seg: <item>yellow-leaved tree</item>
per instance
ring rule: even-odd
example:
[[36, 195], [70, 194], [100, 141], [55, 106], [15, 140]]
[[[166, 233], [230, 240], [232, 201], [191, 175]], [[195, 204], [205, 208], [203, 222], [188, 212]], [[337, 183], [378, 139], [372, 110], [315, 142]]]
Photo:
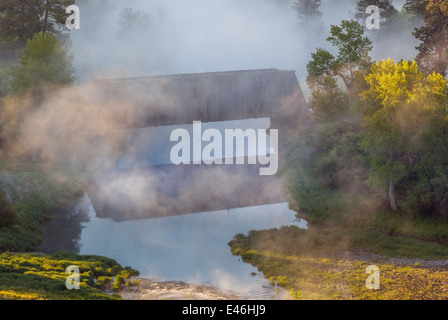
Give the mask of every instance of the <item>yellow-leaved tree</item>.
[[[361, 109], [363, 114], [362, 120], [364, 137], [362, 143], [362, 148], [370, 169], [368, 182], [369, 186], [382, 190], [387, 187], [391, 210], [397, 211], [396, 189], [397, 185], [404, 189], [411, 186], [415, 187], [412, 174], [421, 175], [424, 170], [423, 166], [436, 170], [438, 163], [427, 164], [429, 157], [433, 157], [431, 161], [436, 161], [446, 144], [448, 124], [447, 99], [447, 80], [442, 75], [434, 73], [428, 74], [419, 69], [416, 62], [401, 61], [397, 63], [390, 59], [386, 61], [378, 62], [372, 66], [371, 72], [365, 78], [369, 87], [361, 93], [362, 99]], [[422, 198], [417, 200], [426, 201], [429, 206], [434, 205], [434, 198], [436, 190], [430, 185], [425, 189], [418, 185], [423, 190], [416, 196]], [[403, 196], [413, 193], [405, 190]]]

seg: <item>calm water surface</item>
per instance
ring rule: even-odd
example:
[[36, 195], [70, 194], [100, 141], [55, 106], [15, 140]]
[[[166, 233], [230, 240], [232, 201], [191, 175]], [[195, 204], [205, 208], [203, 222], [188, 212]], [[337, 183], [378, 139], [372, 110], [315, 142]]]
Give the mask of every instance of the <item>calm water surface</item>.
[[[295, 225], [306, 229], [306, 222], [296, 220], [294, 212], [288, 208], [288, 203], [284, 203], [226, 210], [152, 219], [117, 222], [110, 219], [98, 218], [86, 194], [71, 215], [81, 212], [85, 215], [76, 240], [76, 251], [80, 254], [90, 254], [106, 256], [114, 259], [123, 266], [131, 266], [140, 271], [142, 277], [156, 279], [162, 281], [183, 281], [189, 283], [212, 285], [221, 290], [230, 291], [243, 299], [271, 299], [280, 298], [275, 290], [258, 270], [236, 256], [232, 256], [228, 242], [238, 233], [246, 234], [251, 230], [267, 229], [290, 225]], [[47, 235], [44, 239], [44, 244], [54, 243], [50, 230], [56, 229], [59, 235], [64, 234], [62, 223], [56, 227], [46, 226]]]

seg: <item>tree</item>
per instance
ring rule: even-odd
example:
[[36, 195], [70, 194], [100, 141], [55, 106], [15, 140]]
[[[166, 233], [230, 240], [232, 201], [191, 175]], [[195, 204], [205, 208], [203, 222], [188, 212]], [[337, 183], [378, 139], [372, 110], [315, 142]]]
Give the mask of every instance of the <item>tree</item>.
[[422, 42], [417, 48], [419, 52], [416, 59], [420, 67], [429, 72], [434, 72], [446, 75], [448, 66], [448, 2], [444, 0], [426, 0], [426, 12], [424, 18], [426, 25], [419, 28], [413, 33], [416, 38]]
[[15, 71], [15, 76], [13, 82], [13, 90], [17, 93], [22, 93], [31, 90], [37, 95], [41, 95], [44, 87], [50, 85], [69, 85], [74, 83], [75, 77], [75, 71], [72, 65], [72, 61], [73, 57], [69, 54], [63, 42], [58, 41], [56, 37], [52, 34], [45, 35], [41, 32], [28, 41], [26, 47], [23, 51], [19, 59], [19, 64]]
[[[331, 26], [331, 36], [326, 39], [338, 50], [338, 55], [334, 56], [327, 50], [319, 48], [312, 55], [312, 60], [307, 64], [308, 72], [307, 81], [311, 90], [310, 102], [314, 124], [310, 129], [309, 142], [311, 149], [310, 156], [312, 165], [303, 165], [307, 168], [301, 174], [309, 176], [302, 186], [294, 186], [295, 190], [305, 190], [322, 195], [328, 193], [329, 199], [339, 193], [356, 192], [359, 197], [366, 189], [364, 182], [367, 176], [365, 164], [361, 162], [358, 156], [359, 144], [361, 139], [359, 127], [359, 113], [356, 107], [359, 99], [359, 92], [364, 74], [371, 64], [368, 54], [371, 48], [371, 41], [363, 36], [364, 29], [357, 21], [342, 21], [341, 26]], [[310, 210], [319, 215], [328, 213], [328, 208], [333, 207], [321, 198], [320, 205], [311, 200], [304, 200], [311, 206], [306, 210]], [[340, 79], [345, 84], [345, 88], [339, 83]], [[306, 190], [313, 185], [312, 190]]]
[[319, 31], [323, 31], [323, 24], [321, 20], [322, 14], [319, 9], [321, 5], [321, 0], [298, 0], [293, 4], [293, 8], [296, 12], [302, 27], [306, 28], [307, 30], [319, 28]]
[[321, 18], [322, 14], [319, 9], [321, 5], [321, 0], [298, 0], [292, 5], [295, 10], [299, 19], [303, 22], [307, 22], [312, 20]]
[[9, 60], [13, 60], [16, 56], [16, 52], [21, 50], [26, 44], [27, 40], [31, 39], [35, 34], [41, 32], [45, 33], [50, 32], [55, 34], [59, 34], [58, 27], [65, 24], [65, 21], [68, 16], [65, 12], [67, 6], [74, 4], [74, 0], [2, 0], [0, 3], [0, 34], [4, 41], [0, 41], [0, 45], [4, 56]]
[[426, 0], [407, 0], [403, 7], [403, 9], [404, 13], [408, 14], [412, 14], [419, 18], [424, 16], [426, 9]]
[[136, 36], [140, 37], [142, 33], [147, 33], [152, 23], [151, 18], [148, 13], [142, 11], [134, 10], [130, 8], [125, 8], [120, 15], [118, 23], [119, 25], [119, 36], [127, 38], [131, 36]]
[[338, 55], [334, 56], [327, 50], [319, 48], [311, 55], [312, 59], [307, 65], [308, 76], [307, 79], [308, 83], [312, 88], [315, 83], [322, 83], [322, 77], [330, 76], [333, 77], [339, 77], [344, 83], [349, 94], [354, 89], [355, 73], [359, 70], [366, 70], [371, 64], [371, 60], [368, 54], [372, 47], [372, 43], [367, 37], [363, 37], [364, 31], [364, 27], [354, 20], [343, 20], [341, 26], [331, 25], [331, 36], [326, 39], [338, 50]]
[[419, 69], [415, 61], [411, 62], [404, 61], [397, 63], [389, 59], [374, 65], [371, 72], [366, 78], [369, 88], [362, 93], [363, 103], [363, 131], [364, 135], [362, 146], [370, 166], [368, 185], [377, 188], [388, 186], [390, 206], [393, 211], [399, 210], [396, 199], [396, 185], [409, 175], [410, 171], [415, 165], [425, 152], [426, 141], [436, 132], [446, 124], [447, 115], [446, 102], [447, 82], [440, 73], [427, 75]]
[[2, 48], [2, 52], [5, 58], [11, 59], [12, 52], [16, 51], [16, 49], [24, 46], [27, 40], [31, 38], [36, 33], [40, 32], [42, 29], [42, 23], [41, 19], [43, 12], [40, 1], [32, 0], [24, 0], [20, 1], [14, 0], [2, 0], [0, 3], [0, 34], [3, 41], [0, 45]]
[[330, 121], [334, 121], [344, 116], [348, 111], [350, 106], [348, 94], [339, 87], [336, 79], [330, 76], [322, 77], [318, 84], [315, 83], [310, 97], [310, 102], [313, 112], [313, 117], [317, 122], [322, 123]]
[[299, 22], [299, 26], [302, 30], [306, 30], [309, 36], [319, 36], [324, 33], [324, 24], [321, 18], [322, 14], [319, 9], [321, 5], [321, 0], [297, 0], [293, 5], [293, 9], [295, 10], [300, 23]]

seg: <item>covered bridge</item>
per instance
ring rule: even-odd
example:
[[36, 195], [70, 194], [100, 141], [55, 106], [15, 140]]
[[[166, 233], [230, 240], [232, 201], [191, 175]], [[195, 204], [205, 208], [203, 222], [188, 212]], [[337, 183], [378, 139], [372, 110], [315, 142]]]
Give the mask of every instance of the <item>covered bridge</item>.
[[286, 201], [281, 191], [281, 182], [274, 176], [259, 176], [259, 165], [184, 165], [176, 166], [169, 162], [169, 152], [173, 143], [169, 141], [169, 134], [174, 128], [183, 127], [191, 129], [192, 121], [200, 121], [209, 126], [223, 129], [238, 126], [245, 128], [279, 129], [279, 150], [273, 151], [280, 154], [279, 162], [281, 166], [281, 145], [289, 126], [293, 125], [309, 111], [294, 71], [272, 69], [256, 70], [173, 75], [95, 81], [98, 102], [107, 107], [108, 113], [113, 113], [117, 128], [126, 135], [122, 151], [115, 161], [115, 167], [98, 174], [88, 193], [97, 215], [118, 220], [138, 219], [226, 209], [282, 202]]

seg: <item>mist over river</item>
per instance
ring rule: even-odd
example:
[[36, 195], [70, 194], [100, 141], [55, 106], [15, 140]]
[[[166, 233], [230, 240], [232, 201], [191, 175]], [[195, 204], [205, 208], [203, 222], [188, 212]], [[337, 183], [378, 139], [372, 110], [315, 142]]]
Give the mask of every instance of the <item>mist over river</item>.
[[257, 269], [241, 261], [240, 257], [232, 255], [228, 242], [238, 233], [246, 234], [251, 230], [267, 229], [290, 225], [296, 225], [302, 228], [307, 228], [306, 221], [297, 221], [294, 211], [290, 210], [287, 203], [282, 203], [259, 206], [150, 219], [123, 221], [118, 222], [107, 218], [97, 218], [87, 194], [76, 203], [55, 214], [55, 219], [46, 224], [41, 249], [46, 252], [69, 251], [85, 255], [97, 255], [106, 256], [114, 259], [123, 266], [130, 266], [140, 271], [140, 277], [162, 281], [181, 281], [192, 284], [207, 285], [232, 294], [242, 299], [269, 299], [284, 298]]

